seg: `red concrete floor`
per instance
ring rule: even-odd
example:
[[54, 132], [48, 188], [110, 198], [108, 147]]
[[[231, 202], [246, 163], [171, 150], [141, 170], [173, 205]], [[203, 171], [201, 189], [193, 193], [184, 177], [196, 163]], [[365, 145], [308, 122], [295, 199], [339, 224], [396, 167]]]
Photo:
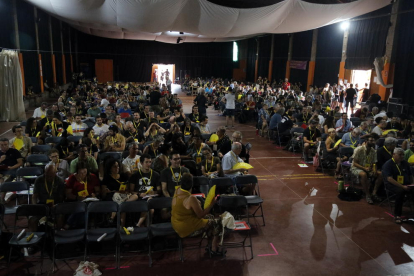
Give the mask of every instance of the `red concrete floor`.
[[[249, 172], [258, 176], [264, 203], [266, 226], [257, 226], [252, 233], [253, 237], [254, 259], [248, 261], [249, 251], [240, 249], [229, 249], [226, 258], [217, 258], [210, 259], [204, 253], [204, 249], [185, 251], [185, 263], [180, 263], [178, 252], [156, 253], [153, 268], [148, 268], [148, 258], [144, 256], [122, 259], [120, 270], [111, 269], [115, 265], [113, 256], [91, 259], [98, 264], [103, 275], [284, 275], [405, 275], [414, 274], [414, 225], [408, 224], [396, 225], [390, 216], [388, 208], [375, 205], [368, 205], [363, 199], [359, 202], [345, 202], [337, 198], [337, 186], [333, 177], [315, 172], [313, 167], [301, 168], [297, 164], [301, 162], [298, 155], [280, 149], [264, 138], [255, 135], [254, 122], [243, 125], [236, 123], [236, 129], [243, 132], [243, 143], [250, 142], [253, 146], [251, 153], [251, 164], [254, 168]], [[80, 260], [56, 261], [59, 268], [55, 275], [72, 275]], [[225, 117], [217, 116], [218, 112], [208, 108], [209, 123], [213, 130], [225, 123]], [[12, 275], [23, 275], [27, 273], [23, 269], [26, 265], [22, 259], [11, 267]], [[190, 112], [193, 98], [177, 90], [185, 105], [185, 113]], [[40, 267], [35, 263], [30, 263], [30, 271], [33, 273]], [[0, 123], [0, 133], [5, 132], [6, 124]], [[45, 267], [50, 271], [51, 262], [45, 259]], [[6, 269], [1, 269], [0, 274], [4, 274]], [[276, 248], [277, 255], [273, 249], [272, 245]], [[232, 129], [227, 133], [231, 135]]]

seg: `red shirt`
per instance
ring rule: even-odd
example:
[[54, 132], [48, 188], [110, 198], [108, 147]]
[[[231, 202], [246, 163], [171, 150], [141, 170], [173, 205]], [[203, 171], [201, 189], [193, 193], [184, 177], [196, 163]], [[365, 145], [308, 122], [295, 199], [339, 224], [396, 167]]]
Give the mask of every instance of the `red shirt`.
[[285, 90], [286, 90], [290, 89], [290, 85], [292, 85], [288, 82], [284, 82], [282, 86], [282, 89]]
[[[72, 194], [74, 195], [78, 195], [78, 192], [82, 191], [85, 189], [85, 185], [77, 180], [75, 174], [72, 174], [69, 178], [66, 183], [66, 189], [72, 189]], [[96, 186], [100, 186], [99, 180], [97, 176], [93, 174], [90, 174], [87, 181], [87, 190], [89, 194], [90, 195], [95, 192], [95, 188]]]

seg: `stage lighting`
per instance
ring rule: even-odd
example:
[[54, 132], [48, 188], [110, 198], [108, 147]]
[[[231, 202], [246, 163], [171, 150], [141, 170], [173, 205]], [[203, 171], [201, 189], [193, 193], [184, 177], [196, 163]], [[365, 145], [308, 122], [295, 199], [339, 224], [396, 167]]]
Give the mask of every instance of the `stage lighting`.
[[178, 37], [177, 40], [177, 44], [179, 44], [181, 40], [184, 40], [180, 37]]
[[347, 30], [348, 29], [350, 24], [349, 21], [344, 21], [341, 25], [341, 29], [343, 30]]

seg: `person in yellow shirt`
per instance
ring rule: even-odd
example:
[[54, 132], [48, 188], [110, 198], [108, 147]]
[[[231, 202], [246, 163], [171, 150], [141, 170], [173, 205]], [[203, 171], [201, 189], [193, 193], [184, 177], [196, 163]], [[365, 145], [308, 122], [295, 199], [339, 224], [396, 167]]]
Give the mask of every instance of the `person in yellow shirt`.
[[188, 237], [192, 237], [206, 233], [207, 236], [211, 241], [210, 253], [214, 256], [224, 256], [226, 252], [224, 248], [219, 248], [219, 240], [220, 226], [214, 218], [215, 217], [209, 213], [216, 202], [215, 198], [209, 206], [203, 210], [200, 202], [196, 197], [191, 194], [193, 185], [193, 176], [189, 173], [183, 173], [181, 180], [181, 185], [175, 192], [172, 203], [171, 222], [174, 229], [181, 238]]
[[31, 148], [33, 145], [31, 138], [28, 137], [23, 135], [23, 131], [22, 126], [18, 125], [14, 125], [16, 126], [13, 126], [12, 131], [15, 135], [16, 136], [9, 141], [9, 146], [10, 148], [14, 148], [18, 150], [23, 158], [27, 158], [25, 157], [30, 154]]

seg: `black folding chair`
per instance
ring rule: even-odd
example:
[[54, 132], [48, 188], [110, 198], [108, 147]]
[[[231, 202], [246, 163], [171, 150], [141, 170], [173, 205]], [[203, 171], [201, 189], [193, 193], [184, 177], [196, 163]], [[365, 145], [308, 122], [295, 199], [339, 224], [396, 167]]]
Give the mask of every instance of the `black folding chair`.
[[82, 138], [82, 136], [68, 136], [67, 139], [69, 142], [73, 142], [75, 145], [79, 144], [79, 142]]
[[31, 139], [32, 143], [36, 144], [37, 142], [37, 137], [28, 137]]
[[[21, 249], [22, 247], [25, 248], [33, 246], [37, 246], [42, 241], [41, 252], [41, 263], [40, 274], [42, 274], [43, 263], [43, 259], [44, 247], [47, 234], [46, 232], [37, 232], [25, 231], [23, 235], [18, 239], [20, 233], [16, 233], [17, 221], [19, 217], [24, 216], [27, 218], [27, 223], [26, 227], [28, 227], [29, 221], [29, 217], [38, 217], [40, 218], [49, 216], [49, 209], [47, 205], [37, 204], [33, 205], [22, 205], [17, 208], [16, 212], [15, 221], [15, 225], [13, 235], [9, 242], [10, 249], [9, 254], [8, 262], [9, 266], [11, 261], [12, 251], [15, 248]], [[26, 239], [33, 234], [32, 238], [29, 240]], [[18, 223], [21, 225], [21, 222]]]
[[[118, 203], [111, 201], [90, 202], [87, 208], [85, 223], [86, 241], [84, 256], [84, 261], [86, 261], [88, 247], [89, 243], [103, 242], [107, 242], [111, 241], [115, 242], [115, 260], [117, 260], [118, 248], [116, 244], [117, 236], [117, 227], [100, 227], [96, 220], [94, 228], [90, 228], [90, 224], [89, 220], [91, 214], [100, 214], [104, 216], [114, 212], [117, 213], [118, 211]], [[107, 236], [103, 237], [104, 233]], [[106, 219], [103, 220], [106, 222]]]
[[[295, 136], [303, 136], [304, 130], [303, 128], [299, 127], [293, 127], [295, 128], [291, 128], [290, 132], [291, 136], [291, 139], [295, 138]], [[298, 142], [299, 147], [303, 150], [302, 137]], [[292, 146], [294, 153], [295, 151], [295, 144], [293, 144]]]
[[193, 186], [192, 193], [194, 194], [203, 193], [206, 197], [208, 193], [210, 186], [210, 179], [204, 176], [196, 176], [194, 177], [193, 178]]
[[378, 139], [376, 144], [378, 148], [383, 147], [384, 146], [385, 138], [380, 138]]
[[28, 156], [27, 155], [26, 162], [30, 164], [30, 166], [38, 166], [43, 167], [50, 162], [49, 157], [45, 154], [32, 154]]
[[68, 244], [72, 244], [85, 241], [85, 228], [77, 229], [68, 229], [62, 230], [57, 228], [57, 222], [62, 215], [66, 220], [66, 216], [74, 214], [81, 214], [85, 215], [86, 211], [86, 204], [83, 202], [63, 202], [65, 203], [60, 203], [55, 206], [53, 212], [54, 216], [55, 224], [53, 235], [53, 239], [54, 243], [52, 255], [52, 264], [53, 268], [52, 271], [54, 271], [56, 263], [56, 259], [55, 255], [56, 249], [58, 245]]
[[[251, 255], [251, 259], [253, 259], [253, 251], [251, 235], [251, 228], [249, 220], [249, 216], [248, 207], [247, 199], [243, 196], [221, 196], [218, 203], [221, 209], [230, 210], [230, 213], [234, 216], [235, 220], [235, 230], [227, 229], [226, 233], [245, 233], [245, 236], [243, 240], [238, 242], [224, 242], [223, 246], [227, 248], [237, 248], [244, 247], [242, 248], [250, 247]], [[247, 218], [247, 221], [241, 220], [242, 216], [243, 217]], [[249, 244], [245, 243], [248, 238], [249, 240]]]
[[[247, 204], [250, 206], [258, 206], [251, 215], [250, 213], [248, 217], [254, 217], [252, 218], [261, 217], [263, 222], [263, 226], [265, 226], [265, 221], [262, 203], [263, 205], [263, 200], [260, 195], [260, 190], [258, 180], [256, 176], [254, 175], [241, 175], [243, 176], [238, 176], [235, 178], [236, 182], [236, 185], [240, 187], [247, 185], [255, 185], [254, 192], [255, 190], [254, 195], [244, 196], [247, 200]], [[256, 214], [259, 209], [261, 214], [257, 215]]]
[[341, 157], [346, 156], [348, 157], [348, 160], [344, 162], [341, 162], [341, 172], [344, 177], [344, 179], [348, 179], [351, 180], [351, 177], [347, 177], [345, 176], [348, 175], [350, 176], [350, 169], [352, 164], [350, 160], [350, 157], [353, 155], [354, 149], [350, 147], [340, 147], [338, 151], [339, 158], [343, 158]]
[[194, 160], [183, 160], [182, 159], [181, 164], [188, 169], [193, 176], [197, 176], [199, 175], [197, 167], [197, 165]]
[[118, 229], [119, 241], [117, 244], [118, 248], [117, 269], [120, 265], [122, 246], [125, 243], [129, 244], [133, 242], [145, 241], [149, 241], [149, 227], [133, 227], [134, 231], [127, 234], [121, 225], [121, 213], [140, 213], [147, 212], [147, 224], [149, 220], [149, 212], [148, 205], [146, 201], [132, 201], [130, 202], [123, 202], [119, 207], [117, 218], [118, 220]]
[[62, 137], [48, 137], [45, 139], [45, 143], [49, 144], [53, 144], [55, 145], [60, 143], [62, 139]]
[[2, 228], [4, 225], [5, 229], [7, 229], [7, 228], [4, 222], [5, 210], [5, 206], [2, 204], [0, 204], [0, 237], [2, 233]]
[[[15, 192], [17, 196], [16, 197], [15, 206], [10, 207], [8, 206], [4, 206], [5, 211], [4, 214], [6, 215], [15, 214], [18, 207], [18, 196], [21, 195], [25, 195], [27, 194], [27, 203], [30, 204], [30, 200], [29, 193], [30, 195], [29, 189], [29, 185], [27, 182], [21, 181], [17, 181], [19, 182], [6, 182], [1, 185], [0, 186], [0, 192], [3, 193], [11, 192]], [[25, 192], [26, 190], [27, 192], [26, 194]]]
[[50, 151], [52, 147], [49, 145], [36, 145], [31, 148], [31, 153], [34, 154], [36, 153], [41, 154], [46, 154]]
[[19, 168], [16, 172], [16, 176], [21, 180], [25, 179], [24, 180], [29, 182], [30, 183], [34, 182], [34, 179], [43, 174], [43, 170], [39, 167], [25, 167], [23, 168]]
[[122, 160], [122, 152], [105, 152], [103, 153], [99, 153], [98, 157], [100, 161], [101, 160], [104, 160], [109, 156], [113, 158], [118, 160]]
[[233, 193], [237, 194], [237, 190], [234, 182], [231, 178], [227, 177], [219, 177], [211, 179], [210, 183], [211, 187], [215, 185], [216, 185], [216, 195], [219, 194], [224, 194]]
[[209, 141], [210, 138], [212, 134], [211, 133], [209, 134], [201, 134], [203, 142], [208, 141]]
[[[167, 237], [172, 236], [178, 240], [178, 248], [166, 249], [161, 251], [174, 250], [181, 250], [181, 241], [178, 235], [173, 228], [170, 222], [163, 222], [154, 224], [150, 215], [150, 233], [149, 252], [150, 262], [149, 266], [152, 267], [152, 253], [155, 251], [152, 251], [152, 240], [157, 237]], [[148, 201], [148, 208], [156, 210], [167, 209], [171, 208], [172, 204], [172, 198], [161, 197], [163, 198], [153, 198]]]

